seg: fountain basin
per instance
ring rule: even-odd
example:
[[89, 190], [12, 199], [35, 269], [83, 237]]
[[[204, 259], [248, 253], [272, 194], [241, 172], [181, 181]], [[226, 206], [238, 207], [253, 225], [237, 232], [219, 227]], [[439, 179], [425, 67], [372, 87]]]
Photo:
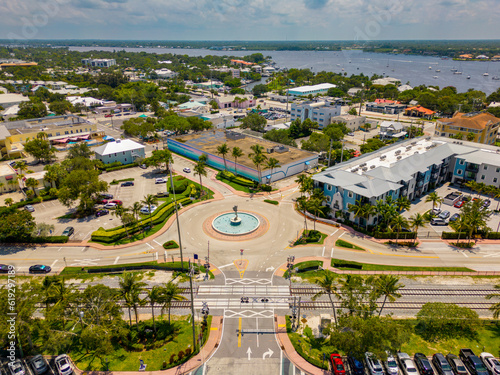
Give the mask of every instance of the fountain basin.
[[227, 213], [219, 215], [213, 219], [212, 224], [212, 228], [219, 233], [234, 236], [243, 235], [251, 233], [258, 229], [260, 222], [258, 218], [254, 215], [248, 213], [242, 212], [238, 212], [238, 217], [236, 218], [234, 213]]

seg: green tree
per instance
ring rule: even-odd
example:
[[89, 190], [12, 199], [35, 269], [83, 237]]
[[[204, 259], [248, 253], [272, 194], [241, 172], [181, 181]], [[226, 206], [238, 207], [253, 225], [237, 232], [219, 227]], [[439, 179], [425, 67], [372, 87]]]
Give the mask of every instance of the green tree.
[[78, 209], [81, 212], [91, 212], [98, 196], [102, 193], [108, 191], [108, 183], [104, 181], [99, 180], [99, 172], [94, 170], [75, 169], [66, 175], [61, 184], [61, 188], [59, 189], [58, 198], [61, 203], [70, 208], [75, 202], [79, 200]]
[[25, 182], [25, 186], [32, 189], [34, 195], [36, 196], [36, 192], [35, 189], [39, 184], [37, 180], [33, 178], [27, 178]]
[[153, 330], [156, 334], [155, 315], [154, 310], [154, 306], [156, 303], [160, 303], [162, 299], [162, 290], [163, 290], [161, 286], [155, 285], [150, 289], [146, 291], [147, 293], [147, 298], [149, 302], [151, 305], [151, 310], [153, 322]]
[[46, 172], [44, 176], [44, 180], [50, 183], [52, 187], [59, 188], [61, 184], [62, 181], [67, 174], [68, 172], [58, 163], [47, 165], [43, 167]]
[[348, 114], [351, 115], [357, 115], [357, 111], [355, 107], [354, 107], [350, 109], [349, 108]]
[[257, 154], [249, 154], [249, 156], [256, 167], [258, 172], [259, 184], [263, 183], [262, 182], [261, 171], [261, 167], [264, 163], [267, 158], [264, 154], [260, 153], [255, 153]]
[[25, 210], [18, 210], [12, 206], [6, 209], [0, 210], [0, 242], [21, 242], [30, 239], [32, 233], [35, 227], [35, 222], [31, 213]]
[[471, 201], [464, 203], [460, 210], [465, 224], [465, 228], [467, 231], [469, 243], [473, 236], [473, 234], [480, 230], [486, 231], [490, 230], [487, 223], [489, 215], [491, 214], [491, 211], [486, 209], [482, 209], [483, 201], [479, 199], [475, 201]]
[[142, 301], [140, 298], [140, 294], [144, 289], [147, 283], [141, 281], [141, 276], [138, 274], [129, 272], [125, 272], [119, 279], [119, 291], [121, 298], [123, 298], [127, 304], [129, 312], [130, 326], [131, 324], [131, 313], [130, 309], [133, 308], [135, 313], [136, 325], [138, 325], [138, 306], [144, 303]]
[[171, 309], [172, 301], [178, 301], [185, 300], [185, 297], [180, 293], [182, 292], [180, 288], [176, 283], [170, 281], [162, 286], [160, 301], [162, 305], [161, 313], [163, 314], [164, 309], [168, 309], [168, 319], [170, 324]]
[[422, 228], [426, 226], [427, 221], [422, 214], [418, 213], [413, 214], [408, 220], [409, 224], [415, 233], [415, 235], [414, 244], [416, 241], [419, 227], [420, 228]]
[[26, 142], [24, 146], [25, 151], [36, 159], [45, 162], [50, 162], [55, 159], [55, 149], [51, 146], [49, 141], [42, 139], [35, 138], [35, 139]]
[[334, 302], [333, 297], [338, 298], [339, 296], [338, 284], [334, 272], [325, 272], [322, 278], [315, 279], [315, 283], [322, 289], [312, 297], [313, 302], [322, 295], [327, 295], [329, 299], [332, 309], [334, 317], [334, 322], [337, 326], [337, 320], [336, 307]]
[[158, 199], [153, 195], [151, 193], [144, 197], [144, 199], [140, 202], [142, 203], [148, 207], [149, 217], [150, 217], [150, 221], [152, 224], [152, 215], [151, 208], [152, 206], [157, 204], [158, 203]]
[[272, 180], [272, 175], [273, 169], [281, 167], [281, 166], [278, 160], [272, 157], [267, 161], [266, 166], [269, 170], [270, 168], [270, 174]]
[[340, 289], [339, 287], [340, 305], [341, 307], [346, 310], [348, 315], [352, 315], [359, 316], [365, 319], [373, 315], [377, 308], [377, 300], [379, 296], [375, 287], [375, 281], [373, 275], [365, 278], [359, 275], [347, 275], [339, 279]]
[[222, 156], [224, 164], [224, 170], [227, 170], [226, 160], [226, 156], [229, 152], [229, 148], [226, 143], [224, 143], [216, 147], [216, 153]]
[[411, 206], [411, 201], [405, 196], [402, 196], [398, 197], [395, 203], [399, 212], [400, 212], [404, 210], [409, 210]]
[[198, 161], [195, 165], [194, 169], [194, 174], [195, 176], [198, 175], [200, 179], [201, 192], [203, 193], [203, 190], [202, 177], [207, 177], [207, 175], [206, 164], [202, 161], [198, 160]]
[[425, 202], [432, 202], [432, 207], [434, 210], [437, 204], [439, 204], [440, 206], [443, 201], [443, 199], [435, 192], [430, 192], [432, 193], [428, 194], [425, 200]]
[[307, 201], [305, 197], [304, 196], [300, 196], [302, 197], [297, 198], [296, 202], [297, 204], [297, 209], [300, 211], [302, 211], [304, 218], [304, 231], [307, 232], [307, 218], [306, 214], [307, 208]]
[[[139, 202], [134, 202], [134, 203], [130, 210], [131, 210], [131, 212], [134, 216], [136, 221], [140, 220], [139, 219], [139, 216], [141, 208], [142, 208], [142, 204]], [[168, 187], [167, 188], [168, 190]]]
[[74, 145], [69, 148], [66, 158], [69, 159], [73, 159], [78, 157], [82, 157], [88, 159], [90, 159], [92, 155], [93, 157], [93, 152], [90, 148], [87, 143], [83, 142]]
[[48, 112], [45, 104], [40, 101], [34, 101], [30, 100], [30, 101], [19, 103], [19, 110], [17, 114], [17, 119], [24, 119], [41, 118], [47, 116]]
[[235, 176], [237, 173], [237, 159], [243, 156], [244, 155], [242, 149], [237, 146], [234, 146], [232, 150], [232, 157], [234, 158], [235, 162]]
[[12, 198], [6, 198], [4, 201], [5, 205], [8, 207], [9, 207], [14, 203]]
[[242, 129], [243, 128], [249, 128], [254, 131], [263, 132], [265, 126], [267, 122], [265, 118], [256, 113], [252, 113], [241, 119], [242, 126], [241, 124]]
[[398, 243], [399, 235], [402, 229], [403, 228], [408, 226], [408, 220], [401, 215], [399, 213], [398, 215], [394, 217], [391, 221], [391, 225], [394, 230], [395, 228], [396, 234], [396, 244]]
[[475, 134], [471, 132], [469, 132], [466, 137], [468, 142], [469, 140], [470, 142], [474, 141], [475, 137]]
[[401, 297], [401, 293], [398, 293], [399, 289], [404, 288], [403, 284], [399, 283], [400, 279], [392, 275], [379, 275], [375, 280], [375, 293], [385, 298], [379, 312], [380, 317], [382, 312], [388, 298], [390, 302], [394, 302], [396, 299]]
[[50, 103], [49, 106], [49, 110], [53, 112], [57, 115], [63, 115], [65, 114], [72, 109], [72, 107], [71, 103], [66, 100], [62, 100], [60, 101], [55, 101]]

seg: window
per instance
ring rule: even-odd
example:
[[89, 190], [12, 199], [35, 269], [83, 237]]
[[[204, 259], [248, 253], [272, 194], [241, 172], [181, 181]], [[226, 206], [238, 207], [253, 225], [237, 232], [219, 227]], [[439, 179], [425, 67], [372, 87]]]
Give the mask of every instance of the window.
[[460, 165], [464, 165], [464, 160], [462, 159], [460, 159], [459, 162]]
[[126, 163], [127, 159], [127, 158], [125, 158], [124, 160]]
[[327, 184], [327, 190], [330, 191], [332, 190], [332, 185]]
[[115, 153], [114, 155], [116, 158], [117, 154], [117, 153]]
[[351, 198], [353, 197], [353, 194], [350, 190], [348, 193], [348, 197]]
[[493, 183], [496, 183], [497, 182], [497, 178], [494, 178], [493, 181]]
[[483, 169], [484, 167], [484, 170], [487, 170], [487, 165], [484, 165]]
[[60, 132], [56, 132], [56, 136], [59, 136], [60, 134]]
[[500, 172], [500, 168], [496, 168], [496, 172], [499, 173]]
[[457, 173], [458, 175], [462, 175], [462, 170], [458, 170]]
[[326, 197], [327, 202], [331, 202], [331, 197], [329, 196]]
[[485, 175], [482, 175], [481, 178], [481, 180], [484, 180], [485, 179]]
[[123, 155], [125, 155], [125, 152], [123, 152]]
[[70, 133], [67, 131], [65, 131], [66, 136], [68, 134]]

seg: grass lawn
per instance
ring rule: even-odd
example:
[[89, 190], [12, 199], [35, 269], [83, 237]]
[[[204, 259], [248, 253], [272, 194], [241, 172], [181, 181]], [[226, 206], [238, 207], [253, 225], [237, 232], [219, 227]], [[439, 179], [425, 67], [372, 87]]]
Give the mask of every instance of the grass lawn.
[[[298, 273], [309, 272], [316, 272], [317, 268], [323, 265], [323, 261], [314, 260], [312, 261], [301, 262], [294, 265], [294, 275]], [[286, 278], [288, 277], [288, 270], [284, 273], [283, 277]], [[311, 271], [307, 269], [313, 269], [315, 270]], [[299, 269], [296, 271], [295, 273], [295, 269]]]
[[[138, 371], [141, 358], [147, 366], [147, 371], [157, 371], [162, 369], [163, 362], [166, 362], [167, 368], [174, 367], [176, 364], [169, 365], [169, 361], [172, 354], [177, 355], [181, 350], [184, 351], [190, 347], [192, 348], [192, 327], [190, 322], [188, 316], [172, 316], [173, 329], [171, 335], [166, 339], [166, 343], [162, 346], [158, 348], [141, 351], [129, 351], [117, 344], [114, 345], [114, 351], [107, 355], [100, 357], [96, 356], [92, 353], [86, 353], [84, 349], [78, 346], [73, 346], [68, 353], [79, 368], [86, 371], [106, 371], [106, 359], [108, 362], [108, 367], [110, 371]], [[157, 327], [163, 323], [157, 317]], [[211, 323], [211, 315], [207, 320], [209, 328]], [[168, 326], [168, 321], [165, 317], [163, 324]], [[197, 321], [197, 333], [201, 328]], [[205, 335], [204, 344], [209, 335]], [[185, 358], [184, 362], [189, 358]]]
[[[141, 240], [156, 233], [162, 228], [168, 219], [168, 217], [164, 222], [160, 223], [145, 231], [141, 231], [127, 237], [122, 238], [114, 243], [107, 243], [98, 241], [94, 241], [90, 240], [88, 242], [98, 243], [105, 246], [112, 246], [125, 244]], [[145, 216], [149, 218], [149, 215]]]
[[365, 251], [365, 249], [351, 243], [343, 240], [342, 239], [338, 239], [335, 244], [336, 246], [341, 247], [353, 249]]
[[[363, 263], [356, 262], [352, 261], [348, 261], [332, 258], [331, 263], [332, 267], [339, 268], [343, 270], [360, 270], [359, 265], [362, 270], [373, 271], [440, 271], [463, 272], [475, 272], [474, 270], [464, 267], [421, 267], [401, 266], [383, 265]], [[356, 267], [349, 267], [349, 265], [356, 265]], [[338, 264], [337, 266], [334, 266], [334, 262]], [[341, 265], [345, 263], [345, 267]]]
[[[316, 244], [323, 244], [326, 237], [328, 237], [328, 235], [321, 232], [318, 233], [320, 233], [320, 237], [318, 241], [312, 242], [306, 242], [302, 243], [300, 239], [295, 242], [294, 245], [295, 246], [305, 245]], [[301, 234], [301, 238], [304, 235], [305, 231]]]
[[222, 182], [225, 183], [230, 186], [236, 190], [248, 193], [257, 193], [261, 191], [245, 186], [238, 184], [232, 181], [231, 181], [219, 176], [217, 179]]

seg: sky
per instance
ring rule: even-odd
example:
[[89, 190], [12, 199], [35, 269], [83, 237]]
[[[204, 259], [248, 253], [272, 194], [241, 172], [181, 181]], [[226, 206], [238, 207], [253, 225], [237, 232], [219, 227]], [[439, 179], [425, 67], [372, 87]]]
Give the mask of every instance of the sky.
[[113, 39], [136, 40], [349, 40], [458, 39], [500, 39], [500, 0], [139, 0], [0, 0], [0, 39]]

